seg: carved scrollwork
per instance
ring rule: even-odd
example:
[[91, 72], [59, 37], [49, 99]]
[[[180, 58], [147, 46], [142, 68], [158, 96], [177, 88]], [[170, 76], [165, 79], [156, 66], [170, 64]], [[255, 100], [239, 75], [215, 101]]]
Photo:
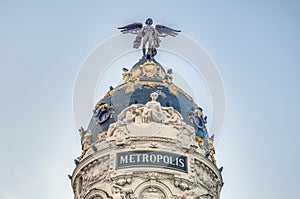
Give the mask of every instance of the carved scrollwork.
[[131, 189], [125, 188], [121, 186], [117, 185], [114, 184], [112, 190], [113, 195], [112, 195], [113, 197], [111, 198], [116, 199], [131, 199], [131, 194], [133, 194], [133, 190]]
[[144, 179], [146, 181], [155, 180], [157, 181], [172, 180], [174, 179], [174, 175], [172, 174], [163, 173], [155, 172], [136, 172], [132, 174], [133, 177], [138, 178]]
[[213, 194], [217, 194], [217, 192], [218, 182], [220, 181], [216, 175], [210, 168], [199, 161], [197, 160], [195, 160], [194, 167], [195, 168], [194, 171], [196, 175], [195, 178], [195, 183], [199, 185], [203, 185]]
[[[139, 77], [143, 76], [149, 78], [159, 77], [162, 79], [166, 79], [167, 77], [165, 73], [162, 69], [161, 66], [156, 65], [152, 60], [147, 60], [146, 62], [138, 67], [135, 68], [129, 72], [130, 71], [123, 70], [123, 75], [122, 73], [123, 79], [126, 83], [135, 81], [139, 79]], [[168, 75], [168, 80], [169, 82], [171, 78]]]
[[117, 176], [119, 177], [112, 178], [115, 185], [122, 186], [126, 185], [127, 184], [131, 184], [132, 182], [132, 177], [130, 176]]
[[183, 179], [177, 178], [175, 178], [174, 181], [174, 186], [177, 187], [183, 191], [188, 190], [190, 190], [193, 186], [193, 182]]

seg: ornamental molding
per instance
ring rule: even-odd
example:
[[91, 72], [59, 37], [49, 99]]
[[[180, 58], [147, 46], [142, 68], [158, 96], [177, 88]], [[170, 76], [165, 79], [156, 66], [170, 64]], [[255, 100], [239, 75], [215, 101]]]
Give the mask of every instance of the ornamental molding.
[[138, 80], [140, 80], [140, 77], [153, 78], [160, 78], [165, 81], [171, 83], [172, 81], [172, 77], [168, 74], [165, 73], [161, 66], [157, 65], [154, 61], [150, 60], [147, 60], [146, 62], [138, 67], [132, 68], [132, 70], [131, 71], [125, 70], [123, 70], [123, 75], [122, 73], [123, 79], [126, 83]]

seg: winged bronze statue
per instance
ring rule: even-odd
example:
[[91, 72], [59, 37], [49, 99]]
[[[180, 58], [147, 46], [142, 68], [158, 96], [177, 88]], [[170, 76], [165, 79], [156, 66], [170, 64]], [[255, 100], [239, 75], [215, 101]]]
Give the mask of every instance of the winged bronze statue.
[[[144, 27], [142, 23], [138, 22], [133, 23], [122, 27], [118, 27], [123, 34], [125, 34], [129, 33], [137, 35], [133, 43], [133, 47], [137, 49], [138, 48], [142, 45], [143, 58], [144, 57], [151, 59], [157, 54], [156, 48], [159, 47], [160, 43], [161, 42], [160, 37], [172, 36], [175, 37], [182, 30], [176, 30], [163, 25], [159, 25], [159, 24], [155, 25], [155, 27], [152, 26], [153, 22], [152, 18], [148, 18], [145, 23]], [[146, 55], [146, 46], [148, 50]]]

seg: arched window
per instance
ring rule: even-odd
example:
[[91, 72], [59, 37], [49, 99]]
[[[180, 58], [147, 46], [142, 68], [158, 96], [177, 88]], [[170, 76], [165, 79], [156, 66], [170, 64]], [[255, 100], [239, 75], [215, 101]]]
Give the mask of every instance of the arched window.
[[97, 189], [93, 189], [83, 198], [90, 199], [108, 199], [108, 194], [102, 190]]
[[137, 186], [137, 187], [134, 191], [134, 192], [138, 197], [140, 199], [167, 199], [174, 198], [174, 196], [168, 186], [167, 186], [163, 183], [156, 181], [155, 180], [155, 185], [152, 184], [151, 181], [147, 181], [143, 183]]

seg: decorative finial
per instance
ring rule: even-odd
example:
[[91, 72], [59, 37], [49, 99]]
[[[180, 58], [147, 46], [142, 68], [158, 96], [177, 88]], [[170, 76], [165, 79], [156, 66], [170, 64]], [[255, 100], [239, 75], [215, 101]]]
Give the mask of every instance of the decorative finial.
[[79, 165], [79, 161], [76, 159], [74, 159], [74, 162], [77, 167]]
[[219, 168], [219, 171], [221, 174], [224, 168], [223, 166]]
[[72, 176], [70, 175], [68, 175], [68, 177], [71, 181], [72, 180]]
[[[149, 59], [153, 59], [153, 58], [157, 53], [156, 49], [161, 41], [159, 37], [173, 36], [174, 37], [179, 34], [177, 33], [182, 31], [181, 30], [177, 30], [170, 28], [166, 26], [157, 24], [154, 28], [152, 25], [154, 21], [150, 18], [148, 18], [145, 22], [145, 26], [140, 22], [136, 22], [122, 27], [118, 27], [123, 34], [132, 33], [130, 34], [135, 34], [137, 35], [133, 43], [133, 47], [135, 48], [139, 48], [142, 43], [142, 46], [143, 58]], [[146, 53], [146, 47], [148, 47], [147, 55]]]

